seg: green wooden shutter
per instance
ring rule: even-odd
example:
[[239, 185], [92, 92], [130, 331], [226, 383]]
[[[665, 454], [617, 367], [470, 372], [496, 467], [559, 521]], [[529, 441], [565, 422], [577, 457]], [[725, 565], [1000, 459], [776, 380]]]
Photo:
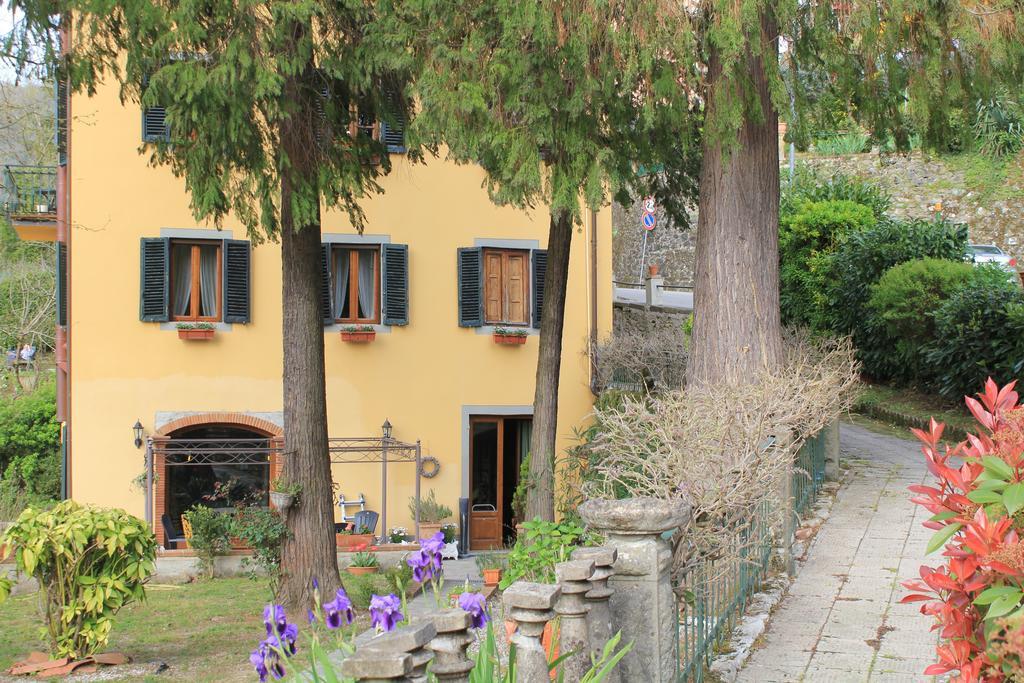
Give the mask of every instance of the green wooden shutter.
[[408, 267], [408, 246], [403, 244], [382, 244], [382, 264], [383, 282], [382, 305], [383, 310], [382, 321], [384, 325], [407, 325], [409, 320]]
[[483, 325], [484, 318], [483, 305], [483, 261], [481, 248], [458, 248], [458, 304], [459, 326], [466, 327], [479, 327]]
[[58, 160], [58, 165], [65, 166], [67, 162], [67, 126], [68, 96], [67, 81], [63, 78], [59, 78], [56, 82], [56, 141]]
[[386, 148], [389, 153], [406, 153], [405, 134], [406, 122], [405, 118], [401, 113], [401, 99], [394, 91], [386, 93], [386, 109], [385, 116], [380, 123], [380, 141]]
[[249, 323], [251, 318], [251, 271], [250, 242], [243, 240], [224, 240], [223, 249], [223, 321], [229, 323]]
[[322, 243], [321, 268], [320, 305], [323, 321], [325, 325], [333, 324], [335, 320], [332, 309], [331, 294], [331, 243]]
[[63, 242], [58, 242], [56, 246], [56, 295], [57, 317], [57, 325], [66, 327], [68, 319], [68, 298], [67, 285], [68, 281], [67, 272], [67, 245]]
[[163, 107], [149, 107], [142, 110], [142, 135], [143, 141], [147, 142], [168, 141], [170, 138], [169, 128], [166, 121], [166, 109]]
[[163, 322], [169, 320], [169, 238], [141, 238], [140, 295], [140, 321]]
[[533, 309], [532, 322], [533, 328], [540, 329], [542, 314], [547, 261], [547, 250], [538, 250], [532, 250], [532, 285], [531, 290]]

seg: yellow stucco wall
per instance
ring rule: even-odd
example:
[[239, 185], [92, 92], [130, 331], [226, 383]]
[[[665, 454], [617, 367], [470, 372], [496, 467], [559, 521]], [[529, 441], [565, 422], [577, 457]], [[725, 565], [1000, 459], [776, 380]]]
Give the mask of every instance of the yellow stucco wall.
[[[133, 447], [131, 427], [138, 418], [152, 434], [158, 413], [210, 411], [269, 412], [281, 411], [280, 249], [273, 243], [252, 249], [252, 323], [217, 332], [213, 342], [180, 341], [173, 328], [139, 321], [139, 238], [159, 236], [163, 228], [206, 228], [191, 216], [183, 183], [164, 168], [151, 168], [140, 153], [140, 112], [134, 105], [121, 106], [114, 87], [106, 87], [95, 98], [75, 97], [71, 106], [71, 403], [72, 435], [71, 492], [76, 500], [120, 507], [143, 516], [144, 494], [129, 483], [144, 470], [143, 451]], [[410, 325], [393, 328], [368, 345], [344, 344], [336, 332], [325, 333], [329, 428], [331, 436], [376, 436], [387, 417], [398, 440], [422, 440], [424, 454], [440, 459], [441, 474], [423, 483], [455, 511], [464, 487], [463, 406], [523, 406], [532, 404], [538, 336], [531, 336], [523, 347], [498, 346], [490, 336], [457, 326], [456, 251], [480, 238], [534, 240], [546, 247], [548, 217], [542, 209], [530, 213], [492, 206], [481, 186], [483, 175], [476, 166], [459, 166], [440, 160], [413, 166], [402, 156], [393, 156], [393, 173], [382, 182], [386, 193], [365, 203], [367, 234], [388, 235], [392, 242], [410, 245]], [[592, 404], [585, 351], [590, 315], [588, 279], [589, 221], [575, 232], [567, 302], [560, 396], [560, 449], [572, 444], [573, 428], [585, 421]], [[598, 214], [598, 328], [602, 338], [611, 327], [611, 214], [606, 209]], [[367, 495], [370, 509], [380, 509], [379, 467], [336, 466], [334, 476], [345, 496]], [[388, 523], [411, 525], [406, 506], [413, 487], [413, 466], [396, 464], [390, 471]], [[354, 233], [344, 216], [334, 211], [325, 216], [323, 233]], [[233, 238], [246, 238], [240, 224], [229, 219], [223, 227]]]

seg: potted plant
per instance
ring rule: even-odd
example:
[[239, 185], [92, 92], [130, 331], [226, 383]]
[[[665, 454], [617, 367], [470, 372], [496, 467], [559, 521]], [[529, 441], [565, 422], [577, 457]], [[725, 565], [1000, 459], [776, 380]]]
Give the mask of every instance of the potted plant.
[[355, 550], [364, 549], [370, 545], [374, 540], [371, 530], [361, 526], [356, 528], [343, 529], [336, 532], [336, 545], [338, 549], [347, 550]]
[[495, 553], [483, 553], [476, 558], [476, 563], [482, 574], [485, 586], [497, 586], [501, 579], [502, 572], [506, 565], [506, 558], [502, 555]]
[[272, 506], [282, 512], [286, 512], [294, 506], [297, 497], [301, 489], [301, 485], [297, 483], [288, 481], [280, 477], [275, 479], [271, 486], [270, 499]]
[[358, 326], [350, 325], [341, 328], [341, 337], [343, 341], [357, 343], [367, 343], [375, 340], [376, 333], [374, 328], [369, 325], [362, 325]]
[[379, 569], [379, 560], [375, 552], [360, 551], [355, 554], [347, 570], [349, 574], [360, 575], [377, 573]]
[[215, 330], [213, 323], [206, 322], [184, 323], [185, 322], [175, 325], [178, 332], [179, 339], [188, 340], [208, 340], [213, 338]]
[[528, 332], [524, 329], [511, 329], [498, 327], [494, 329], [493, 336], [495, 343], [509, 345], [521, 345], [525, 344]]
[[[418, 501], [419, 513], [419, 533], [421, 538], [428, 538], [441, 531], [442, 523], [453, 515], [452, 510], [446, 506], [436, 501], [435, 492], [431, 489], [426, 498]], [[410, 498], [409, 510], [411, 519], [416, 519], [417, 499]]]
[[388, 538], [392, 544], [401, 544], [406, 542], [407, 530], [403, 527], [394, 527], [389, 531]]

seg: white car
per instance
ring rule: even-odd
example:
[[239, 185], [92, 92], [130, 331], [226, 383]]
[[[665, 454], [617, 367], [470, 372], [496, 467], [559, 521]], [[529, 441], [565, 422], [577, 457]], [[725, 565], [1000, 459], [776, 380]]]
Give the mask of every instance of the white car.
[[970, 260], [977, 264], [984, 263], [995, 263], [1009, 272], [1017, 273], [1017, 260], [995, 245], [989, 244], [984, 245], [970, 244], [967, 248], [967, 255]]

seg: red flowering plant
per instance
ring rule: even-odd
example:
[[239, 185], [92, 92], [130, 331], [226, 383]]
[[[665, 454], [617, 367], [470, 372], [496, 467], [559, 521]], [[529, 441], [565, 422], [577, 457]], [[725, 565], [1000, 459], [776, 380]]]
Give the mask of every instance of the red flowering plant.
[[944, 425], [931, 420], [928, 431], [912, 430], [921, 441], [929, 472], [938, 480], [938, 486], [914, 485], [912, 501], [934, 514], [924, 525], [937, 531], [926, 548], [929, 554], [943, 548], [944, 566], [920, 568], [920, 580], [902, 583], [912, 592], [900, 602], [923, 602], [921, 612], [934, 616], [942, 641], [936, 650], [939, 661], [923, 671], [927, 675], [956, 674], [952, 683], [1000, 683], [1024, 675], [1021, 657], [1008, 655], [1012, 648], [1007, 646], [1024, 637], [1019, 628], [1024, 618], [1024, 546], [1019, 538], [1024, 531], [1024, 409], [1012, 382], [1001, 389], [989, 378], [978, 400], [968, 397], [965, 402], [982, 429], [954, 447], [940, 445]]

